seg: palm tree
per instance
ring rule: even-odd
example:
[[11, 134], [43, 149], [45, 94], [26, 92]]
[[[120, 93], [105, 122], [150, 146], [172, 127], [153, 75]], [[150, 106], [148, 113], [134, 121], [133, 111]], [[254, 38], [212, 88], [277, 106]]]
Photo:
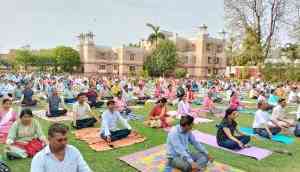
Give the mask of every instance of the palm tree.
[[157, 47], [158, 41], [160, 39], [164, 40], [165, 39], [165, 35], [161, 32], [160, 31], [160, 27], [158, 26], [154, 26], [153, 24], [147, 23], [146, 26], [150, 27], [153, 31], [154, 32], [150, 34], [148, 38], [148, 42], [149, 40], [153, 46], [153, 43], [155, 43], [155, 47]]

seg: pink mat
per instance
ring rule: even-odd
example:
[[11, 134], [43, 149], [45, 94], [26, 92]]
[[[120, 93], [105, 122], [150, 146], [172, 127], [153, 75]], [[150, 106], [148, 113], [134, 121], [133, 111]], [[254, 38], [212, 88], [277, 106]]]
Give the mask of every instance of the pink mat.
[[[207, 118], [197, 117], [194, 119], [194, 123], [196, 124], [205, 123], [213, 122], [213, 120]], [[181, 116], [179, 116], [181, 115], [176, 112], [178, 111], [168, 111], [167, 114], [172, 117], [174, 117], [178, 119], [180, 119]]]
[[212, 135], [200, 132], [201, 131], [193, 131], [193, 133], [197, 141], [198, 141], [205, 144], [218, 148], [238, 154], [254, 158], [258, 160], [261, 160], [271, 155], [273, 153], [269, 150], [256, 147], [253, 146], [249, 148], [245, 148], [241, 150], [232, 150], [221, 147], [217, 144], [216, 138], [217, 137]]

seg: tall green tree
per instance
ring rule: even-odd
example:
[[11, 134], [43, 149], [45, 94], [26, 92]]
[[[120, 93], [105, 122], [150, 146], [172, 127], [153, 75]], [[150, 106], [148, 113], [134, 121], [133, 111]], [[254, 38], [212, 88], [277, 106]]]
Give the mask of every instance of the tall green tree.
[[52, 68], [51, 67], [55, 65], [56, 63], [56, 58], [54, 56], [54, 50], [52, 49], [49, 49], [45, 50], [41, 50], [35, 54], [36, 58], [36, 62], [38, 65], [36, 66], [40, 67], [40, 70], [44, 71], [48, 69], [48, 70]]
[[21, 49], [22, 50], [16, 50], [16, 62], [14, 62], [18, 65], [20, 65], [24, 66], [25, 70], [27, 70], [28, 66], [34, 65], [35, 63], [35, 59], [33, 54], [29, 50], [25, 50]]
[[159, 40], [163, 40], [165, 39], [165, 35], [161, 32], [160, 31], [160, 27], [158, 26], [154, 26], [153, 24], [147, 23], [146, 26], [150, 27], [152, 29], [153, 33], [150, 34], [148, 38], [148, 42], [149, 40], [153, 46], [154, 43], [156, 48], [157, 47]]
[[176, 47], [174, 43], [168, 40], [162, 40], [164, 41], [160, 41], [157, 47], [146, 59], [144, 63], [144, 69], [147, 70], [150, 76], [165, 76], [165, 74], [173, 72], [176, 66], [178, 61], [178, 57]]
[[300, 59], [300, 45], [292, 43], [287, 43], [285, 47], [281, 49], [285, 56], [290, 59], [293, 60]]
[[256, 36], [257, 45], [261, 45], [263, 48], [263, 59], [268, 58], [272, 48], [275, 47], [274, 42], [280, 35], [279, 33], [282, 31], [286, 31], [286, 26], [288, 26], [295, 21], [295, 16], [297, 12], [294, 8], [294, 4], [300, 0], [224, 0], [224, 6], [225, 20], [227, 29], [231, 34], [235, 35], [237, 39], [244, 39], [244, 35], [248, 28], [251, 28], [254, 32]]
[[53, 54], [54, 54], [55, 62], [55, 67], [57, 67], [59, 66], [63, 71], [67, 72], [71, 72], [73, 71], [73, 67], [78, 67], [80, 64], [80, 57], [79, 52], [70, 47], [60, 46], [55, 48]]
[[256, 32], [251, 28], [250, 27], [246, 29], [245, 37], [242, 43], [241, 51], [239, 55], [235, 57], [234, 58], [234, 64], [237, 65], [241, 66], [248, 65], [257, 65], [264, 62], [263, 61], [264, 57], [263, 48], [259, 41], [256, 39], [260, 39], [257, 36]]

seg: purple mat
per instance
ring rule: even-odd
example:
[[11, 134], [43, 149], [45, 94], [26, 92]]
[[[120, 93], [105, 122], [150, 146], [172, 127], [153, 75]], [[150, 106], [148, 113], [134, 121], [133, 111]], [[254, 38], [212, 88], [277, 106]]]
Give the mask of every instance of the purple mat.
[[199, 131], [193, 131], [193, 133], [197, 141], [198, 141], [205, 144], [218, 148], [238, 154], [243, 155], [254, 158], [258, 160], [261, 160], [271, 155], [273, 153], [269, 150], [256, 147], [253, 146], [249, 148], [245, 148], [241, 150], [232, 150], [228, 149], [218, 146], [217, 142], [216, 141], [216, 136], [214, 136], [209, 134], [203, 133]]

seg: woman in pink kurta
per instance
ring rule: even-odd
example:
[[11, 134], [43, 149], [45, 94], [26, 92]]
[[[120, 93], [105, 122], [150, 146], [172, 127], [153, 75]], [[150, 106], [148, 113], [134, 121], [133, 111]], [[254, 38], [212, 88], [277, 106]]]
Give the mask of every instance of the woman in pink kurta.
[[211, 93], [207, 93], [209, 94], [204, 98], [203, 103], [203, 108], [206, 110], [211, 110], [215, 108], [215, 105], [212, 99], [212, 94]]
[[168, 99], [166, 100], [172, 101], [176, 99], [176, 93], [173, 89], [173, 88], [171, 84], [169, 84], [165, 92], [164, 93], [164, 97]]
[[185, 95], [181, 97], [180, 96], [177, 110], [177, 113], [181, 116], [185, 116], [187, 115], [195, 117], [193, 118], [200, 117], [204, 117], [206, 116], [201, 109], [192, 109], [190, 104], [187, 99], [187, 96]]
[[11, 106], [12, 106], [12, 100], [8, 98], [4, 98], [2, 101], [2, 106], [0, 110], [0, 143], [4, 143], [6, 140], [9, 130], [14, 122], [17, 120], [17, 116], [16, 112], [14, 112]]
[[234, 110], [238, 110], [242, 108], [243, 108], [243, 106], [240, 101], [236, 92], [233, 92], [230, 99], [230, 108]]

